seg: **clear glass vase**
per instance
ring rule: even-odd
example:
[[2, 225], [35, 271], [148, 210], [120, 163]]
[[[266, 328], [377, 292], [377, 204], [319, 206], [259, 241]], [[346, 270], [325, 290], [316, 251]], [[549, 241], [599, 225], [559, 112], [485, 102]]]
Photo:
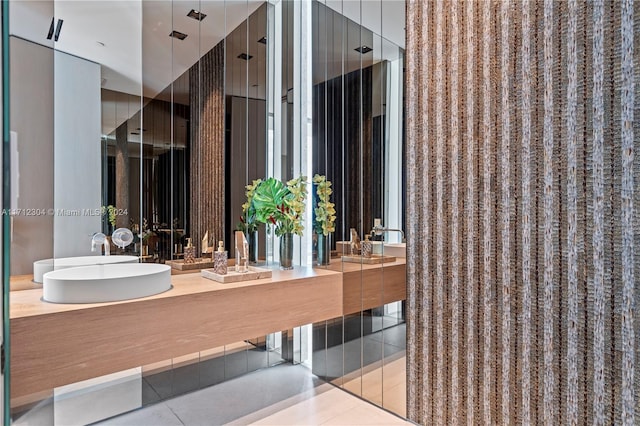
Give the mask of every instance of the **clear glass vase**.
[[293, 257], [293, 233], [284, 233], [280, 238], [279, 248], [280, 260], [280, 265], [281, 269], [288, 270], [293, 269], [292, 259]]

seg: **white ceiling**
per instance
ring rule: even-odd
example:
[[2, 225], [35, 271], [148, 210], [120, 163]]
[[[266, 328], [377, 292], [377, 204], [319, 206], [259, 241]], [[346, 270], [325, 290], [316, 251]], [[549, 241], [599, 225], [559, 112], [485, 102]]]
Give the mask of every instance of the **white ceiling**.
[[[101, 64], [102, 72], [102, 87], [116, 92], [149, 98], [171, 98], [171, 93], [164, 90], [173, 82], [177, 80], [202, 56], [240, 25], [246, 25], [246, 19], [265, 1], [257, 0], [10, 0], [10, 34]], [[374, 50], [370, 56], [373, 63], [387, 57], [393, 46], [387, 50], [387, 40], [404, 48], [404, 0], [318, 0], [342, 15], [382, 36], [373, 38], [370, 43]], [[228, 80], [226, 85], [242, 87], [245, 92], [236, 94], [263, 98], [265, 88], [264, 73], [259, 71], [265, 66], [264, 45], [254, 44], [266, 30], [266, 18], [258, 23], [250, 22], [248, 31], [238, 31], [239, 36], [228, 39], [227, 62], [229, 66], [247, 70], [243, 81]], [[128, 98], [126, 103], [115, 108], [113, 99], [108, 100], [103, 111], [103, 133], [108, 134], [121, 122], [124, 114], [134, 115], [140, 104]], [[368, 55], [359, 55], [351, 48], [367, 43], [368, 35], [356, 40], [350, 40], [354, 46], [348, 46], [346, 61], [357, 66]], [[45, 39], [53, 16], [64, 21], [59, 40], [55, 42]], [[185, 102], [188, 92], [188, 84], [174, 84], [173, 100]], [[208, 15], [202, 22], [186, 16], [192, 8]], [[236, 50], [247, 51], [254, 56], [247, 69], [248, 62], [237, 58]], [[185, 40], [177, 40], [168, 36], [173, 29], [189, 35]], [[318, 56], [331, 61], [331, 51]]]
[[[35, 1], [11, 0], [10, 32], [14, 35], [101, 64], [104, 88], [136, 95], [142, 94], [146, 97], [153, 98], [240, 24], [264, 2], [259, 0], [213, 0], [209, 1], [193, 0], [77, 0]], [[53, 16], [64, 21], [59, 40], [55, 43], [45, 39]], [[202, 22], [186, 16], [191, 9], [199, 10], [207, 15]], [[189, 35], [185, 40], [178, 40], [168, 36], [173, 29]]]

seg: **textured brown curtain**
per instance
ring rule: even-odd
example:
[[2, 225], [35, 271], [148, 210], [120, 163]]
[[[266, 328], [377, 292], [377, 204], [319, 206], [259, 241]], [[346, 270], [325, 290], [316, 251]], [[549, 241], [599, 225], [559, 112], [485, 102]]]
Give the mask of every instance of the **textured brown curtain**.
[[190, 131], [190, 222], [189, 230], [199, 257], [201, 241], [208, 230], [211, 246], [215, 241], [224, 239], [224, 222], [225, 178], [224, 157], [225, 153], [224, 116], [225, 112], [224, 93], [224, 42], [221, 42], [205, 55], [189, 71], [191, 116]]
[[408, 416], [421, 424], [640, 424], [640, 352], [640, 296], [636, 280], [639, 272], [640, 222], [637, 212], [640, 201], [640, 158], [633, 153], [640, 134], [640, 4], [631, 0], [595, 1], [410, 1], [406, 11], [406, 69], [408, 292]]

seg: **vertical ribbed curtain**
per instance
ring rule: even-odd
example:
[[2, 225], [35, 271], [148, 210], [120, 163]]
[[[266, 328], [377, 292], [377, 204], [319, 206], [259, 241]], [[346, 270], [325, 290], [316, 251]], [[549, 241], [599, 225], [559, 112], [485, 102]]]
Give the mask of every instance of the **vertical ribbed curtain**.
[[420, 424], [640, 424], [640, 334], [639, 289], [635, 281], [640, 269], [640, 222], [637, 212], [640, 201], [640, 159], [633, 153], [640, 134], [640, 8], [633, 0], [603, 1], [506, 0], [502, 1], [407, 0], [406, 31], [406, 110], [408, 343], [407, 348], [408, 417]]
[[189, 75], [191, 113], [190, 128], [190, 237], [200, 257], [201, 241], [207, 231], [210, 245], [217, 245], [216, 241], [224, 239], [225, 209], [225, 136], [224, 132], [225, 92], [224, 76], [225, 44], [221, 42], [203, 56], [200, 61], [190, 68]]

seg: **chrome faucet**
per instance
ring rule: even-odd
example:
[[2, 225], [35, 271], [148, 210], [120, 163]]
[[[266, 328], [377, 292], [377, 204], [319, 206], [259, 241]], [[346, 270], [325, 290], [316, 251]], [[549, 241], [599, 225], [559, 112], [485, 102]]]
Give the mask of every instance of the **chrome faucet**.
[[371, 238], [372, 237], [377, 236], [381, 236], [383, 233], [388, 232], [397, 232], [401, 234], [401, 242], [405, 242], [405, 235], [403, 231], [399, 229], [397, 229], [387, 228], [379, 224], [374, 226], [370, 233]]
[[109, 257], [110, 253], [110, 245], [109, 241], [105, 235], [106, 234], [100, 233], [102, 232], [98, 232], [94, 234], [93, 234], [92, 238], [91, 249], [92, 252], [95, 252], [99, 244], [103, 245], [104, 249], [104, 255]]

